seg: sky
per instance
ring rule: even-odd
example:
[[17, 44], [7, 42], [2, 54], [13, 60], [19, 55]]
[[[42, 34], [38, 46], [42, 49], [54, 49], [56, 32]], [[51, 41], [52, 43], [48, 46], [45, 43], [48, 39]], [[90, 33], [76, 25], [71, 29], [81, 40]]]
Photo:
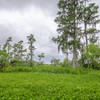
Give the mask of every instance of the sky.
[[[56, 18], [57, 8], [57, 4], [58, 0], [0, 0], [0, 43], [3, 44], [9, 36], [13, 37], [13, 41], [16, 42], [20, 40], [24, 40], [24, 45], [27, 45], [27, 40], [26, 36], [33, 34], [36, 39], [35, 48], [36, 46], [35, 54], [37, 55], [41, 53], [45, 53], [46, 56], [45, 61], [46, 62], [48, 63], [52, 57], [56, 57], [62, 59], [64, 59], [64, 55], [62, 53], [58, 53], [57, 49], [57, 45], [52, 42], [51, 39], [52, 37], [56, 35], [57, 31], [56, 33], [57, 26], [54, 20]], [[100, 0], [95, 0], [93, 1], [100, 5]], [[99, 10], [100, 12], [100, 9]]]

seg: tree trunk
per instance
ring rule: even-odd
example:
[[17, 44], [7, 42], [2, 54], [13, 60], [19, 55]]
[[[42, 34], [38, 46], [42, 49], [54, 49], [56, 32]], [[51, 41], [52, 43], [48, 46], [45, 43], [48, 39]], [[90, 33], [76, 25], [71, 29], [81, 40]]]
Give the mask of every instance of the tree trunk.
[[69, 62], [68, 55], [69, 57], [68, 51], [67, 49], [66, 55], [67, 61], [66, 61], [69, 66]]
[[84, 32], [86, 40], [86, 49], [88, 46], [88, 42], [87, 31], [87, 23], [85, 21], [85, 28]]
[[[86, 50], [88, 54], [88, 42], [87, 29], [87, 23], [85, 21], [85, 30], [84, 31], [86, 43]], [[89, 60], [87, 61], [88, 65], [88, 69], [89, 67]]]
[[32, 67], [33, 56], [32, 45], [32, 41], [31, 43], [31, 47], [30, 54], [31, 52], [30, 56], [31, 55], [30, 63], [30, 67]]
[[75, 46], [74, 45], [73, 52], [73, 66], [74, 68], [78, 65], [77, 60], [77, 50]]
[[[74, 41], [73, 50], [73, 67], [75, 68], [77, 65], [77, 48], [76, 44], [77, 46], [76, 41], [76, 19], [77, 21], [76, 16], [76, 7], [75, 7], [74, 8], [74, 18], [75, 16], [74, 21], [74, 36], [73, 34], [74, 38], [73, 36]], [[74, 0], [74, 7], [75, 5], [76, 3]]]

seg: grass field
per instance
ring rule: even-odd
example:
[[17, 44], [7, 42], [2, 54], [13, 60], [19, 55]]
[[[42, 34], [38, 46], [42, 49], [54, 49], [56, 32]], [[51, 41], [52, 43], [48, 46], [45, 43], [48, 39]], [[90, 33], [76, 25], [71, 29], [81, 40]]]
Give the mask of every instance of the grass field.
[[98, 71], [92, 70], [94, 71], [90, 71], [87, 73], [81, 73], [83, 74], [77, 73], [79, 74], [73, 73], [54, 73], [49, 71], [45, 72], [41, 71], [33, 72], [22, 72], [0, 73], [0, 100], [100, 100], [100, 71]]

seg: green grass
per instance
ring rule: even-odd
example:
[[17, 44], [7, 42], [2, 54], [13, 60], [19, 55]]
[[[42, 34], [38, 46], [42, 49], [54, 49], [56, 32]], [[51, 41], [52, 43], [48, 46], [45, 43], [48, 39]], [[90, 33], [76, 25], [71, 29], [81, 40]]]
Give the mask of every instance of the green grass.
[[7, 67], [3, 69], [3, 72], [9, 72], [7, 73], [12, 72], [44, 72], [49, 73], [62, 74], [67, 74], [65, 73], [69, 74], [67, 73], [72, 74], [86, 74], [94, 70], [90, 69], [88, 69], [80, 67], [75, 68], [69, 67], [54, 66], [47, 65], [43, 65], [41, 66], [27, 67], [22, 66], [24, 67], [17, 67], [19, 66], [13, 67]]
[[[15, 72], [7, 73], [9, 72], [0, 73], [0, 100], [100, 100], [100, 71], [90, 70], [86, 71], [88, 69], [78, 68], [76, 69], [78, 70], [72, 69], [73, 68], [66, 68], [66, 73], [64, 72], [63, 73], [63, 68], [59, 67], [57, 68], [62, 71], [58, 73], [56, 67], [51, 67], [50, 66], [47, 68], [45, 67], [40, 69], [40, 68], [35, 67], [38, 69], [32, 72], [33, 68], [31, 71], [27, 72]], [[67, 73], [67, 70], [69, 69], [71, 73]], [[44, 68], [45, 70], [45, 71], [43, 70]], [[81, 71], [82, 73], [79, 72]], [[50, 69], [48, 68], [50, 67]], [[82, 71], [83, 69], [84, 71]], [[76, 74], [75, 72], [76, 70]], [[72, 73], [73, 72], [75, 73]], [[84, 72], [86, 73], [83, 73]]]

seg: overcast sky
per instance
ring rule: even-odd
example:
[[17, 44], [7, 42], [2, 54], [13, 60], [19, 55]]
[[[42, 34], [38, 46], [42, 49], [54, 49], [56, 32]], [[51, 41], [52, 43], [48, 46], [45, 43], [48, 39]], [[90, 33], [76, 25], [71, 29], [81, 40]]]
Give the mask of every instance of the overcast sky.
[[[51, 41], [52, 36], [55, 36], [56, 32], [56, 27], [57, 29], [56, 22], [55, 24], [54, 20], [56, 16], [57, 8], [57, 4], [58, 0], [0, 0], [0, 43], [2, 43], [10, 36], [12, 36], [14, 41], [20, 40], [24, 40], [26, 45], [27, 41], [26, 40], [26, 36], [30, 34], [34, 34], [35, 37], [37, 41], [36, 41], [35, 45], [37, 49], [36, 49], [35, 53], [38, 54], [44, 52], [46, 55], [46, 59], [48, 58], [47, 62], [48, 61], [52, 58], [50, 57], [57, 57], [62, 59], [64, 58], [62, 54], [58, 54], [57, 50], [57, 46], [53, 43]], [[95, 1], [99, 6], [100, 4], [100, 0], [95, 0]], [[50, 56], [49, 58], [47, 57]]]

